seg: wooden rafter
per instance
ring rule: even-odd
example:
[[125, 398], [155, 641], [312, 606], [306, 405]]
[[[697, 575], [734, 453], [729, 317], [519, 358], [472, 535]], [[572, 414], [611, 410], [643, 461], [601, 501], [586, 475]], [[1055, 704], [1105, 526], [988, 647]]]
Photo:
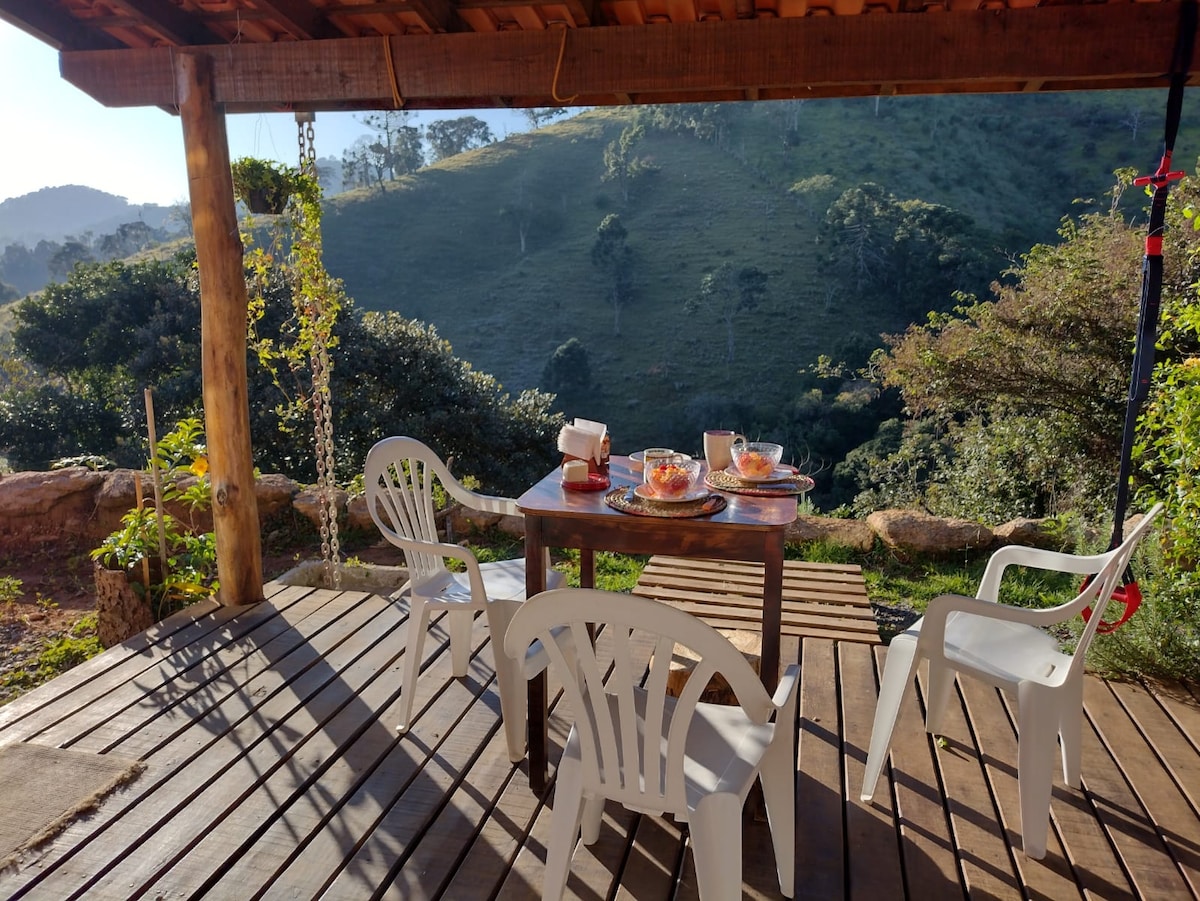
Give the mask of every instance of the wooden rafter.
[[185, 14], [179, 7], [156, 0], [110, 0], [113, 7], [125, 13], [132, 18], [149, 24], [163, 36], [168, 43], [177, 45], [222, 43], [220, 37], [209, 29], [199, 18]]
[[255, 6], [265, 11], [285, 28], [292, 37], [301, 40], [325, 39], [342, 36], [342, 32], [335, 28], [318, 10], [313, 4], [302, 0], [256, 0]]
[[60, 50], [65, 48], [98, 50], [113, 49], [123, 46], [119, 41], [100, 31], [88, 28], [78, 20], [41, 0], [0, 0], [0, 18], [34, 35], [45, 43]]

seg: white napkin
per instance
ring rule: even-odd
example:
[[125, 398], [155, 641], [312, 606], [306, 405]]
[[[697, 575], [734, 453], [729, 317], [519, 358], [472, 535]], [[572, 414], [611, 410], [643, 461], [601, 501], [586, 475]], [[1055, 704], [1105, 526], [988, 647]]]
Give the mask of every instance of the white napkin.
[[602, 457], [602, 444], [607, 432], [607, 426], [602, 423], [576, 418], [572, 424], [564, 425], [558, 436], [558, 449], [563, 453], [581, 459], [589, 459], [600, 464]]

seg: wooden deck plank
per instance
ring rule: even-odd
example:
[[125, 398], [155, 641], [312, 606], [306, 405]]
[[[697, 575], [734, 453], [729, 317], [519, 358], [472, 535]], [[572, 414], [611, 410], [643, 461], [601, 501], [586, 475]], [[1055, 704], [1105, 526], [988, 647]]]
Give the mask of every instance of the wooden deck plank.
[[860, 800], [860, 796], [877, 695], [872, 652], [868, 645], [846, 642], [838, 645], [838, 683], [840, 687], [846, 830], [846, 845], [849, 850], [848, 897], [868, 901], [885, 897], [904, 881], [890, 793], [881, 793], [876, 803], [866, 804]]
[[[1131, 766], [1139, 777], [1131, 780], [1142, 795], [1148, 811], [1161, 832], [1175, 862], [1193, 894], [1200, 898], [1200, 807], [1196, 804], [1200, 794], [1200, 755], [1143, 685], [1133, 682], [1110, 682], [1109, 687], [1147, 744], [1147, 752], [1153, 754], [1156, 767]], [[1135, 746], [1130, 735], [1120, 742], [1122, 748]]]
[[[998, 690], [976, 679], [959, 679], [959, 686], [984, 765], [984, 772], [1000, 815], [1000, 824], [1006, 831], [1007, 842], [1014, 848], [1021, 848], [1021, 825], [1018, 782], [1016, 764], [1018, 757], [1017, 733], [1008, 715], [1006, 706]], [[1014, 863], [1023, 885], [1035, 897], [1052, 898], [1061, 901], [1081, 896], [1081, 890], [1075, 879], [1056, 832], [1051, 828], [1048, 835], [1046, 857], [1040, 861], [1029, 860], [1023, 853], [1014, 854]], [[1069, 790], [1061, 786], [1056, 788], [1056, 795]]]
[[[946, 732], [933, 743], [938, 767], [944, 789], [954, 845], [957, 850], [960, 868], [968, 896], [996, 898], [1019, 898], [1021, 894], [1012, 859], [1012, 852], [1005, 840], [1004, 832], [997, 820], [994, 800], [984, 777], [979, 751], [972, 737], [959, 696], [955, 691], [953, 700], [948, 704], [943, 723]], [[927, 697], [928, 687], [924, 680], [925, 671], [923, 667], [919, 671], [923, 697]]]
[[[889, 774], [897, 828], [900, 834], [906, 893], [909, 898], [956, 898], [965, 896], [962, 878], [951, 834], [931, 739], [925, 731], [924, 714], [916, 687], [911, 687], [904, 695], [899, 710], [890, 748], [890, 765], [885, 767], [875, 792], [875, 797], [886, 799], [889, 787]], [[881, 678], [886, 659], [886, 650], [875, 649], [877, 682]], [[850, 791], [860, 788], [851, 784]], [[885, 799], [875, 803], [887, 804]]]
[[[478, 730], [494, 731], [499, 718], [487, 705], [475, 703], [488, 684], [471, 676], [459, 681], [452, 678], [449, 653], [442, 653], [418, 681], [442, 686], [433, 715], [417, 717], [406, 735], [397, 734], [394, 725], [401, 701], [397, 673], [402, 646], [387, 642], [391, 660], [361, 697], [365, 709], [341, 713], [302, 746], [303, 757], [320, 762], [299, 781], [291, 768], [280, 768], [262, 782], [238, 807], [251, 813], [236, 831], [224, 823], [191, 849], [180, 866], [187, 866], [209, 846], [213, 855], [237, 856], [218, 881], [205, 882], [204, 889], [221, 898], [256, 892], [281, 878], [277, 847], [285, 849], [286, 883], [321, 887], [342, 860], [362, 849], [360, 836], [367, 836], [372, 848], [362, 857], [386, 859], [384, 874], [425, 823], [420, 814], [440, 804], [458, 769], [471, 761], [485, 743]], [[478, 617], [471, 634], [476, 651], [487, 639], [486, 619]], [[362, 895], [363, 885], [358, 884], [354, 894]], [[178, 866], [170, 878], [181, 875]], [[349, 869], [352, 879], [359, 870]]]
[[[762, 565], [703, 559], [680, 558], [657, 555], [648, 561], [633, 590], [634, 594], [668, 602], [717, 627], [761, 631], [762, 609]], [[783, 634], [879, 643], [879, 632], [859, 566], [820, 564], [789, 560], [784, 563], [783, 595], [781, 617]]]
[[796, 840], [797, 874], [796, 898], [826, 901], [845, 897], [846, 888], [842, 875], [844, 863], [841, 748], [834, 647], [831, 641], [809, 638], [804, 640], [801, 651], [802, 675], [801, 681], [797, 795], [799, 814]]
[[[169, 716], [174, 707], [206, 692], [220, 690], [220, 681], [233, 686], [240, 685], [244, 672], [256, 669], [257, 662], [249, 658], [258, 647], [265, 646], [282, 635], [291, 634], [293, 648], [304, 639], [295, 627], [302, 619], [315, 613], [328, 602], [330, 596], [317, 593], [298, 593], [279, 605], [267, 601], [229, 621], [219, 635], [211, 634], [202, 642], [193, 642], [189, 665], [185, 668], [164, 668], [159, 664], [170, 652], [164, 648], [151, 658], [145, 670], [135, 678], [114, 687], [93, 703], [79, 706], [72, 714], [36, 735], [38, 742], [59, 746], [71, 746], [86, 739], [90, 747], [105, 746], [140, 728], [150, 715]], [[218, 653], [222, 656], [218, 667], [212, 664]], [[154, 697], [154, 706], [146, 704], [147, 697]]]
[[1141, 868], [1142, 890], [1162, 898], [1196, 898], [1195, 878], [1198, 864], [1196, 838], [1200, 833], [1200, 825], [1195, 812], [1179, 793], [1171, 774], [1165, 769], [1146, 736], [1118, 702], [1114, 692], [1120, 689], [1119, 683], [1087, 682], [1085, 686], [1085, 705], [1107, 748], [1120, 747], [1124, 753], [1113, 756], [1136, 800], [1127, 810], [1134, 812], [1141, 811], [1145, 818], [1143, 829], [1154, 831], [1158, 841], [1139, 845], [1138, 859], [1147, 861]]

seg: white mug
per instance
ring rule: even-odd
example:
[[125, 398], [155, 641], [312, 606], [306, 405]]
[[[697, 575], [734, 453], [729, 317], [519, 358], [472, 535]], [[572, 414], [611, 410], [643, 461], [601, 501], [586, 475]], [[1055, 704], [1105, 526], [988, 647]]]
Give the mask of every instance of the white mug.
[[745, 441], [745, 437], [739, 433], [728, 430], [706, 430], [703, 437], [705, 458], [710, 471], [719, 471], [725, 469], [732, 464], [731, 446], [736, 440]]

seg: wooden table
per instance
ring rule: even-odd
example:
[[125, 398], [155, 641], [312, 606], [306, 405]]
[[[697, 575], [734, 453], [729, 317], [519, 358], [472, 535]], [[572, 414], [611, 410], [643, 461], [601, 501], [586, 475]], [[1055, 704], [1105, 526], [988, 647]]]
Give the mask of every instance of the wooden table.
[[[524, 515], [527, 598], [545, 590], [544, 548], [579, 548], [582, 586], [594, 586], [594, 551], [601, 550], [633, 554], [663, 554], [751, 561], [764, 563], [761, 680], [772, 691], [778, 682], [785, 529], [796, 517], [797, 504], [795, 496], [771, 497], [726, 494], [727, 508], [713, 515], [693, 518], [661, 518], [621, 513], [604, 502], [605, 491], [584, 492], [562, 489], [560, 470], [555, 469], [521, 496], [516, 503]], [[531, 786], [540, 794], [547, 785], [547, 683], [545, 673], [529, 682], [529, 753]], [[629, 457], [615, 456], [610, 459], [611, 488], [640, 484], [642, 474], [631, 469]]]

